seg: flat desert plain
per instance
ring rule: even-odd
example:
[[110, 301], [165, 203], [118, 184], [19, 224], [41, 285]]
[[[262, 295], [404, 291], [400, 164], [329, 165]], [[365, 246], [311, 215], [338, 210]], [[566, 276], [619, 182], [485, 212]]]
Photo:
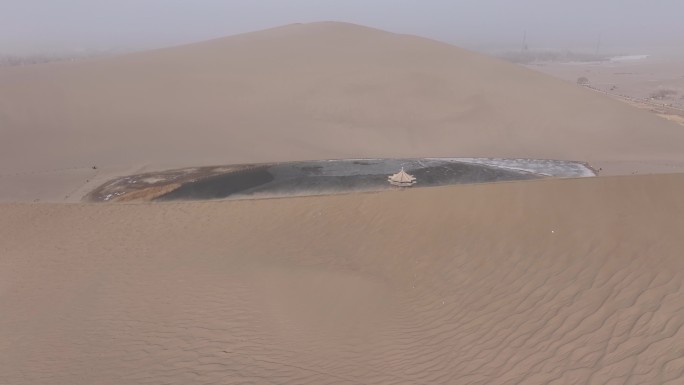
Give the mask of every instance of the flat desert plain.
[[597, 91], [604, 93], [638, 108], [644, 109], [676, 123], [684, 125], [684, 56], [680, 55], [644, 55], [616, 56], [611, 61], [580, 63], [536, 63], [527, 67], [575, 83], [582, 77], [586, 78], [588, 82], [587, 86]]
[[[109, 58], [0, 69], [0, 312], [0, 384], [680, 384], [684, 382], [684, 198], [684, 130], [678, 125], [588, 89], [523, 68], [434, 41], [340, 23], [316, 23], [289, 26], [180, 47]], [[81, 203], [86, 194], [113, 177], [178, 167], [361, 157], [488, 157], [585, 161], [603, 172], [600, 177], [538, 180], [305, 197], [156, 203]]]

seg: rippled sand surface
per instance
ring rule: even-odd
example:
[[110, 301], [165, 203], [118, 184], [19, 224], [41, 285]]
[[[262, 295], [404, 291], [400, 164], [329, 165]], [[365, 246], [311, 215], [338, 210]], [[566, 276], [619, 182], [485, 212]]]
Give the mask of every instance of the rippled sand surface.
[[331, 196], [240, 201], [92, 205], [82, 204], [2, 204], [0, 213], [0, 383], [7, 384], [501, 384], [681, 384], [684, 380], [684, 298], [683, 281], [684, 175], [660, 175], [533, 181]]

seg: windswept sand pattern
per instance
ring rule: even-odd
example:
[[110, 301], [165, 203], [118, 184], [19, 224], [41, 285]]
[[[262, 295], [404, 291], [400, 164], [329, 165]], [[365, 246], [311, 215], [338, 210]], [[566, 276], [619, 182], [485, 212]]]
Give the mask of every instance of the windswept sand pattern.
[[684, 222], [684, 176], [660, 175], [475, 185], [377, 193], [268, 200], [149, 204], [75, 205], [4, 204], [0, 208], [0, 384], [552, 384], [680, 384], [684, 382], [684, 262], [681, 257]]

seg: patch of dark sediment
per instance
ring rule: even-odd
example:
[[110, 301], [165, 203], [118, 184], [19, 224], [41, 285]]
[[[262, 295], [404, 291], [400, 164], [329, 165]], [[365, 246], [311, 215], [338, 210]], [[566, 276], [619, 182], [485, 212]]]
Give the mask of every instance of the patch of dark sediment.
[[134, 175], [111, 181], [95, 190], [87, 197], [92, 201], [158, 201], [260, 198], [305, 195], [312, 195], [385, 190], [393, 187], [388, 184], [387, 177], [403, 168], [417, 178], [416, 187], [427, 187], [469, 183], [486, 183], [554, 177], [569, 177], [592, 176], [596, 174], [586, 164], [578, 162], [546, 160], [477, 158], [425, 158], [421, 159], [360, 159], [293, 162], [274, 164], [209, 167], [166, 171], [161, 173]]
[[267, 185], [276, 179], [266, 166], [258, 168], [209, 177], [198, 181], [185, 183], [176, 189], [155, 199], [158, 200], [198, 200], [219, 199], [228, 197], [235, 194], [262, 186]]
[[228, 174], [258, 167], [263, 167], [267, 165], [231, 165], [226, 166], [194, 167], [145, 173], [125, 176], [110, 180], [93, 190], [84, 197], [85, 201], [103, 202], [150, 201], [191, 183], [209, 178]]

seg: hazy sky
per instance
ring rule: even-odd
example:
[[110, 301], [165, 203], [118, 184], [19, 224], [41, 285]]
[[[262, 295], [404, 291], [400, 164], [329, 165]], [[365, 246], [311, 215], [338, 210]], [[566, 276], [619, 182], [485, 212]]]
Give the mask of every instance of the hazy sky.
[[530, 48], [585, 49], [595, 46], [600, 33], [605, 49], [628, 47], [668, 47], [684, 49], [684, 0], [350, 0], [0, 0], [0, 51], [13, 53], [83, 49], [136, 49], [185, 43], [292, 23], [327, 20], [347, 21], [403, 33], [417, 34], [470, 47], [504, 45], [515, 46], [521, 43], [523, 31], [527, 30]]

